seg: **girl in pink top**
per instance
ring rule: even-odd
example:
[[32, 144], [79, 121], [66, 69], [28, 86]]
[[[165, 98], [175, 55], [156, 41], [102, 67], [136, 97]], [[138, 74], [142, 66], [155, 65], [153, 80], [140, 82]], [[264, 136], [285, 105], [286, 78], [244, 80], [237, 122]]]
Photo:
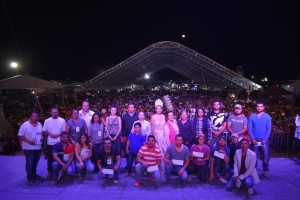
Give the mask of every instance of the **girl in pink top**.
[[167, 146], [169, 146], [173, 144], [175, 144], [175, 138], [179, 133], [179, 129], [176, 120], [174, 118], [174, 114], [171, 110], [167, 115], [167, 119], [168, 119], [164, 127], [164, 129], [166, 140]]

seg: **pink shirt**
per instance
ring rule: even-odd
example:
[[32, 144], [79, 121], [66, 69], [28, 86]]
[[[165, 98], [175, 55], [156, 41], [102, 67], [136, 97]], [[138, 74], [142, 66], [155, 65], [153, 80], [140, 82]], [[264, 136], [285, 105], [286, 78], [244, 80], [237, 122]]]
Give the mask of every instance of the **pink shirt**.
[[[168, 120], [167, 123], [166, 123], [169, 129], [169, 133], [170, 145], [175, 144], [175, 140], [176, 132], [174, 128], [170, 122]], [[176, 122], [175, 125], [177, 129], [178, 133], [179, 131], [179, 129]]]
[[[201, 150], [197, 145], [194, 144], [191, 148], [190, 151], [190, 153], [195, 152], [199, 152], [203, 153], [203, 158], [204, 158], [208, 157], [206, 156], [210, 154], [210, 149], [205, 143], [204, 145]], [[202, 162], [197, 161], [197, 157], [194, 157], [190, 159], [197, 165], [200, 166], [202, 166], [206, 164], [206, 161], [200, 161]]]

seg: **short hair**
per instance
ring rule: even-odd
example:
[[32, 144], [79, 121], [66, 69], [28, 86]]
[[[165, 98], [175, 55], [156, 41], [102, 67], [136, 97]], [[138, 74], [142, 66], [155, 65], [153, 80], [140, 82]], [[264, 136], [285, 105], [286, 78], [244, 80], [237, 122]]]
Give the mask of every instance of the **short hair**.
[[61, 138], [63, 135], [67, 135], [69, 138], [69, 133], [68, 133], [65, 131], [64, 130], [61, 134]]
[[179, 134], [175, 136], [175, 140], [179, 137], [183, 138], [181, 137], [183, 136]]
[[256, 107], [258, 104], [262, 104], [264, 107], [265, 105], [263, 101], [259, 101], [256, 103]]
[[99, 112], [95, 112], [92, 117], [91, 122], [91, 124], [94, 124], [94, 117], [96, 114], [99, 118], [99, 124], [103, 123], [102, 122], [101, 118], [101, 114]]
[[60, 110], [56, 107], [52, 107], [51, 109], [52, 110], [50, 111], [55, 110], [59, 111]]
[[222, 104], [220, 100], [215, 99], [212, 103], [213, 103], [213, 104], [218, 102], [220, 105]]
[[91, 103], [87, 100], [83, 100], [82, 104], [85, 102], [89, 104]]
[[72, 115], [74, 111], [78, 111], [78, 112], [80, 111], [76, 108], [73, 108], [71, 112]]
[[222, 137], [219, 137], [218, 141], [220, 141], [222, 139], [226, 141], [226, 138], [221, 136]]
[[186, 110], [182, 110], [180, 113], [181, 116], [184, 112], [188, 115], [188, 112]]
[[107, 137], [103, 139], [105, 140], [103, 141], [110, 141], [111, 143], [111, 139], [108, 137]]
[[246, 143], [249, 144], [249, 143], [248, 139], [244, 138], [242, 140], [241, 138], [240, 144], [244, 141], [248, 142]]
[[132, 105], [135, 107], [135, 104], [133, 102], [129, 102], [128, 104], [128, 108], [131, 104]]
[[134, 127], [137, 126], [141, 127], [141, 123], [140, 122], [136, 122], [134, 125]]
[[155, 140], [155, 136], [153, 135], [149, 135], [147, 139], [152, 138]]
[[30, 116], [33, 116], [31, 115], [35, 114], [39, 115], [39, 111], [35, 110], [33, 110], [30, 112]]

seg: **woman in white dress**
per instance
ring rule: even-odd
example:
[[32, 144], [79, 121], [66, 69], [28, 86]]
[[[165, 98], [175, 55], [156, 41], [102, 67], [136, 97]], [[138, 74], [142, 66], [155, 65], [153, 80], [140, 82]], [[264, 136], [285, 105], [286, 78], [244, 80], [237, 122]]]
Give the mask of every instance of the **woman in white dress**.
[[[162, 152], [164, 158], [165, 151], [166, 153], [167, 145], [166, 140], [164, 132], [164, 127], [166, 122], [165, 117], [163, 114], [163, 102], [159, 99], [155, 101], [155, 109], [156, 113], [151, 117], [151, 123], [152, 135], [154, 135], [156, 139], [156, 145]], [[165, 174], [164, 163], [162, 159], [160, 166], [159, 167], [162, 176], [166, 175]]]

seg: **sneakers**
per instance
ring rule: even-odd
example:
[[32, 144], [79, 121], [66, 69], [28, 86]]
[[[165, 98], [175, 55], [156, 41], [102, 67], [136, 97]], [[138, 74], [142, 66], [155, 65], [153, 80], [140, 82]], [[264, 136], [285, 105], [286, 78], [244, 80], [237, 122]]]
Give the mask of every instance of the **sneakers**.
[[264, 171], [264, 172], [263, 176], [267, 178], [269, 177], [269, 172], [268, 171]]
[[31, 179], [32, 180], [28, 180], [28, 186], [33, 186], [34, 184], [33, 180]]
[[118, 180], [113, 180], [114, 184], [118, 184]]
[[166, 185], [170, 185], [171, 179], [167, 179], [166, 181]]
[[248, 192], [251, 196], [254, 192], [253, 188], [249, 188], [248, 191]]
[[222, 183], [226, 184], [227, 182], [227, 180], [225, 178], [221, 177], [219, 179]]
[[134, 185], [136, 187], [140, 186], [141, 184], [141, 180], [137, 180]]
[[150, 180], [151, 182], [155, 182], [155, 179], [151, 176], [150, 175]]

